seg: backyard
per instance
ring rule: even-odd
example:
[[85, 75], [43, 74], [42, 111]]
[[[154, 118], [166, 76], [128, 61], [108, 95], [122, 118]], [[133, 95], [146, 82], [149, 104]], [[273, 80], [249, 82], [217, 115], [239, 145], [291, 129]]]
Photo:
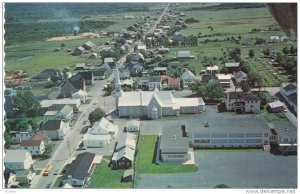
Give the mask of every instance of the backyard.
[[104, 157], [101, 162], [100, 165], [97, 165], [91, 177], [91, 182], [88, 186], [88, 188], [131, 188], [133, 187], [133, 183], [131, 182], [121, 182], [121, 180], [125, 170], [111, 170], [108, 166], [109, 162], [107, 158], [108, 157]]
[[190, 164], [188, 165], [180, 165], [182, 164], [174, 165], [159, 165], [155, 164], [155, 158], [156, 152], [155, 154], [156, 148], [155, 150], [157, 140], [157, 136], [153, 135], [141, 135], [139, 139], [139, 147], [136, 162], [137, 168], [136, 166], [137, 172], [138, 174], [149, 173], [177, 173], [190, 172], [194, 172], [198, 171], [198, 167], [195, 165]]

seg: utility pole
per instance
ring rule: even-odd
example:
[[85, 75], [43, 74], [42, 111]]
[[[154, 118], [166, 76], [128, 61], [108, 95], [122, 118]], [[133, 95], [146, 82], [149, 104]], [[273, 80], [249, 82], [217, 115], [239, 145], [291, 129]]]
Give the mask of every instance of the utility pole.
[[71, 158], [71, 154], [69, 142], [68, 137], [67, 139], [67, 143], [69, 154], [69, 158]]

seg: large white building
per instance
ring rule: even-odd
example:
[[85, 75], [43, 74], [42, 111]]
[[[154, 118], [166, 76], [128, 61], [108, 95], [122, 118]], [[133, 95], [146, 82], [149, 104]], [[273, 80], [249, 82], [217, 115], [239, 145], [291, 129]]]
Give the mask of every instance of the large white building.
[[118, 125], [113, 124], [103, 117], [101, 120], [101, 121], [96, 122], [91, 129], [88, 130], [87, 135], [86, 133], [83, 139], [83, 145], [86, 147], [104, 147], [111, 142], [112, 139], [115, 139], [118, 132]]
[[205, 111], [205, 104], [202, 98], [175, 98], [171, 91], [156, 91], [158, 90], [150, 91], [143, 91], [123, 92], [120, 83], [118, 70], [116, 67], [115, 76], [115, 88], [116, 108], [118, 111], [119, 117], [141, 117], [153, 119], [157, 119], [163, 116], [178, 116], [182, 113], [199, 113]]
[[31, 155], [28, 151], [24, 150], [6, 150], [5, 156], [4, 159], [4, 166], [9, 169], [14, 171], [21, 170], [25, 170], [32, 169], [35, 160], [32, 160], [32, 156]]
[[124, 92], [119, 99], [118, 108], [118, 112], [120, 117], [144, 117], [153, 119], [157, 119], [163, 116], [170, 116], [174, 115], [178, 116], [182, 113], [199, 113], [205, 111], [205, 104], [202, 98], [177, 98], [173, 97], [172, 91], [139, 91], [137, 92]]
[[192, 126], [187, 125], [187, 135], [190, 139], [190, 145], [196, 148], [217, 147], [225, 147], [229, 148], [234, 147], [262, 147], [269, 144], [270, 129], [266, 122], [259, 118], [234, 116], [221, 119], [221, 118], [210, 120], [199, 120], [199, 124]]

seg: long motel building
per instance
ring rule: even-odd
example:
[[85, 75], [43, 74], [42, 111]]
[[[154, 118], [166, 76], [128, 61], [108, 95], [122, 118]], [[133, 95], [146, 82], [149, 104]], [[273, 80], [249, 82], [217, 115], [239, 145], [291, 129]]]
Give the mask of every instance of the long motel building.
[[255, 117], [256, 118], [235, 117], [229, 118], [228, 117], [223, 119], [217, 118], [209, 121], [201, 120], [196, 125], [192, 126], [187, 125], [186, 128], [187, 135], [190, 139], [190, 146], [196, 148], [217, 148], [248, 147], [262, 147], [265, 145], [269, 145], [270, 128], [268, 126], [266, 122], [259, 118]]

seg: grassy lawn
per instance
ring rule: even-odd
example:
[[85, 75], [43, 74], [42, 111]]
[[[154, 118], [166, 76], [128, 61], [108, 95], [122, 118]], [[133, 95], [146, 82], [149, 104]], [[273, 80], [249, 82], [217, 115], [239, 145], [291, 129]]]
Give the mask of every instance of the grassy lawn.
[[264, 109], [260, 111], [260, 116], [268, 122], [273, 121], [280, 121], [284, 120], [282, 121], [288, 120], [286, 116], [282, 113], [272, 113], [268, 112], [268, 111], [265, 106]]
[[133, 183], [131, 182], [121, 182], [121, 179], [123, 175], [125, 170], [111, 170], [108, 166], [109, 162], [103, 159], [100, 164], [101, 165], [96, 166], [91, 178], [91, 182], [88, 186], [88, 188], [131, 188], [133, 187]]
[[173, 165], [158, 165], [154, 163], [155, 157], [155, 147], [157, 140], [157, 136], [151, 135], [141, 135], [139, 138], [139, 149], [138, 155], [136, 161], [137, 168], [137, 173], [177, 173], [192, 172], [196, 172], [199, 168], [195, 165], [179, 165], [181, 164]]

